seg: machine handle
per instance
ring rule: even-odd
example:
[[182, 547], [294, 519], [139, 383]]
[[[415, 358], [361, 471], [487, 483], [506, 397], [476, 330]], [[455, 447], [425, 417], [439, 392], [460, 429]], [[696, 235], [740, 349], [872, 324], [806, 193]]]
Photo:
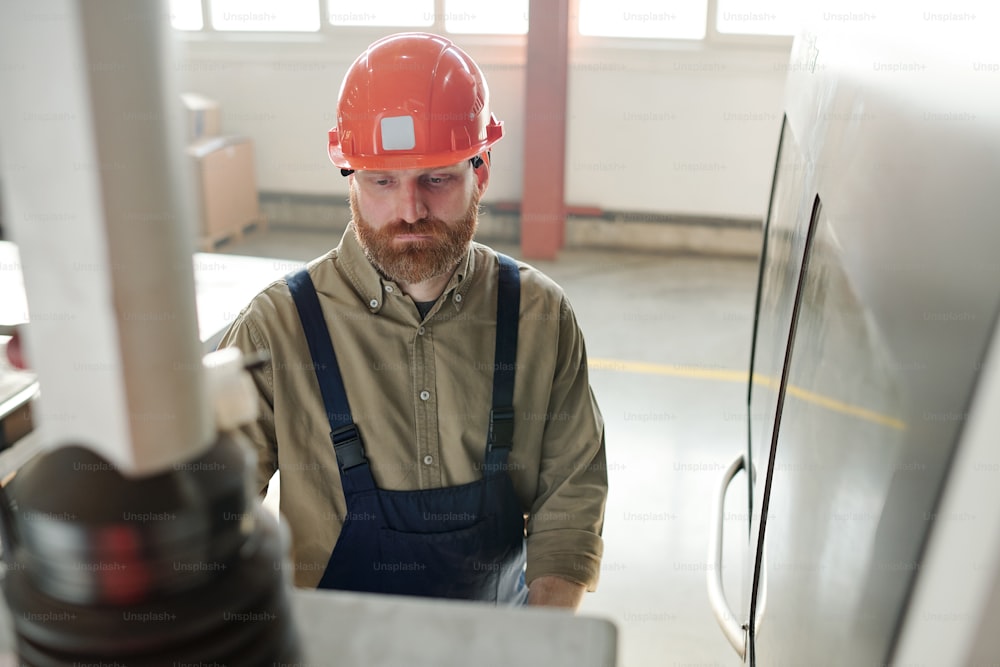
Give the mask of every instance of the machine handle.
[[724, 519], [724, 504], [726, 493], [730, 484], [737, 474], [746, 467], [745, 457], [741, 453], [730, 465], [725, 472], [717, 495], [714, 500], [713, 515], [716, 520], [716, 524], [710, 534], [708, 553], [708, 563], [713, 565], [707, 569], [707, 583], [709, 602], [713, 612], [726, 638], [742, 660], [746, 659], [747, 626], [739, 622], [729, 606], [724, 594], [722, 575], [722, 554]]

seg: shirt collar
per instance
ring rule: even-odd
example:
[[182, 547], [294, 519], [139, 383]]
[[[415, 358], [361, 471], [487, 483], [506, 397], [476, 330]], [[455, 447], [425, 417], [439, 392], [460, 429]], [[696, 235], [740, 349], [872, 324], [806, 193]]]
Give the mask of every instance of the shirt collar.
[[[335, 252], [338, 268], [347, 279], [358, 296], [368, 307], [371, 312], [376, 313], [381, 310], [387, 293], [386, 286], [395, 286], [394, 282], [384, 279], [367, 258], [355, 235], [353, 222], [347, 227]], [[474, 275], [475, 263], [474, 244], [470, 244], [469, 250], [448, 283], [443, 293], [446, 298], [453, 292], [451, 299], [457, 310], [461, 310], [465, 293], [472, 282], [470, 278]]]

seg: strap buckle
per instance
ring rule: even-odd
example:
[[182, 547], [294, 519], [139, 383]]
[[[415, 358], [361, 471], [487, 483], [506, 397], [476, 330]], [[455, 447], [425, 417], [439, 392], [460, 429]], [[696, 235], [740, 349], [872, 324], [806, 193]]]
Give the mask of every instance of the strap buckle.
[[330, 435], [339, 465], [342, 470], [347, 470], [368, 463], [360, 436], [355, 423], [350, 423], [331, 432]]
[[490, 419], [488, 447], [491, 452], [495, 448], [503, 448], [510, 449], [512, 446], [514, 427], [514, 411], [513, 407], [491, 408]]

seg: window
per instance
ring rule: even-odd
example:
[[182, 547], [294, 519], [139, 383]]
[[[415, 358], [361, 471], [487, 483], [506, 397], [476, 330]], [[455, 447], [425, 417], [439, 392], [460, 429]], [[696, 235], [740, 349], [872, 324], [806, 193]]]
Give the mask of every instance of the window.
[[[211, 29], [220, 31], [293, 32], [316, 32], [322, 29], [321, 23], [335, 27], [386, 27], [458, 34], [524, 35], [528, 32], [529, 0], [397, 0], [326, 0], [322, 10], [320, 0], [170, 0], [171, 24], [175, 29], [193, 31], [204, 30], [203, 12], [210, 17]], [[797, 33], [803, 8], [796, 0], [676, 0], [578, 0], [578, 30], [581, 35], [597, 37], [621, 37], [647, 39], [701, 40], [721, 34], [737, 34], [761, 36], [789, 36]], [[326, 10], [326, 21], [322, 21], [321, 12]]]
[[269, 0], [210, 0], [211, 22], [213, 29], [223, 31], [290, 31], [303, 32], [319, 30], [319, 0], [284, 0], [280, 3]]
[[368, 0], [360, 3], [355, 0], [328, 0], [328, 22], [336, 26], [376, 26], [427, 27], [433, 25], [435, 21], [434, 0]]
[[480, 0], [445, 0], [444, 25], [447, 32], [462, 34], [526, 34], [528, 29], [528, 0], [508, 0], [502, 3], [496, 2], [484, 2]]
[[768, 35], [794, 35], [798, 31], [801, 2], [797, 3], [793, 0], [718, 0], [716, 22], [717, 32]]
[[618, 0], [611, 2], [604, 0], [580, 0], [579, 15], [579, 30], [582, 35], [593, 36], [686, 39], [704, 39], [706, 32], [707, 0]]
[[203, 20], [201, 4], [200, 0], [170, 0], [169, 8], [172, 28], [183, 30], [197, 31], [203, 28]]
[[[366, 0], [360, 3], [355, 0], [326, 0], [326, 23], [335, 27], [386, 27], [409, 28], [463, 34], [527, 34], [529, 0], [510, 0], [503, 4], [488, 0]], [[308, 32], [320, 30], [320, 0], [204, 0], [207, 4], [212, 29], [220, 31], [273, 32], [279, 31]], [[204, 28], [202, 16], [203, 0], [171, 0], [171, 25], [178, 30], [200, 30]]]

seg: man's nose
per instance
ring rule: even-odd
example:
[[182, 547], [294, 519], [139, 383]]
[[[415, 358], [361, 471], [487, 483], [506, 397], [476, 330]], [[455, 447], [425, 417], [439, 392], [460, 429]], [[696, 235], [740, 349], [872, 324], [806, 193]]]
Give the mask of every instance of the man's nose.
[[418, 182], [412, 181], [404, 181], [398, 191], [399, 198], [397, 203], [398, 211], [398, 217], [403, 221], [409, 223], [414, 223], [426, 218], [428, 214], [428, 210], [423, 199], [423, 195]]

